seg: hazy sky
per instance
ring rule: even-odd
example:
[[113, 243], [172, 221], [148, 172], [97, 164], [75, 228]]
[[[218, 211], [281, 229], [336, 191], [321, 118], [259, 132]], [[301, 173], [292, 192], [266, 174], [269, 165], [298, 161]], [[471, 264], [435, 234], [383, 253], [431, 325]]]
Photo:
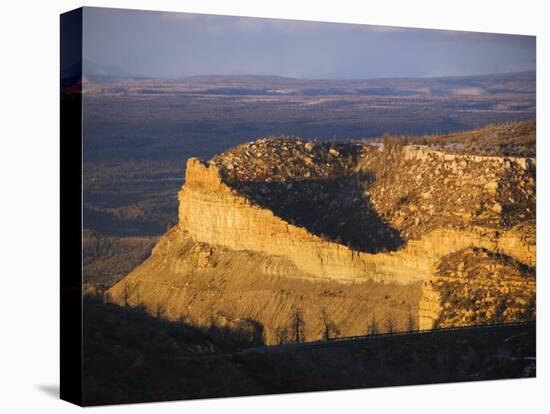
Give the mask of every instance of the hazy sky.
[[84, 70], [104, 70], [113, 76], [120, 72], [139, 76], [162, 77], [177, 77], [208, 74], [264, 74], [308, 78], [336, 78], [417, 77], [483, 74], [535, 70], [535, 37], [450, 31], [397, 28], [382, 26], [357, 25], [176, 13], [133, 11], [114, 9], [86, 8], [84, 12], [84, 58], [88, 63]]

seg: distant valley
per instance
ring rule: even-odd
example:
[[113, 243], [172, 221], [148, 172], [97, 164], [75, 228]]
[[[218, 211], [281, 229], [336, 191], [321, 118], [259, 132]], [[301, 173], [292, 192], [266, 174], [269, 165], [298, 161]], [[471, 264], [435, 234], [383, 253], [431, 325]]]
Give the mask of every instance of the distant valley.
[[324, 140], [377, 137], [387, 133], [393, 135], [418, 135], [467, 130], [498, 122], [533, 119], [535, 114], [535, 73], [525, 73], [467, 77], [357, 80], [310, 80], [256, 76], [206, 76], [172, 80], [148, 80], [107, 83], [84, 82], [85, 155], [87, 160], [132, 160], [147, 159], [180, 161], [194, 155], [205, 159], [243, 142], [260, 137], [287, 135]]

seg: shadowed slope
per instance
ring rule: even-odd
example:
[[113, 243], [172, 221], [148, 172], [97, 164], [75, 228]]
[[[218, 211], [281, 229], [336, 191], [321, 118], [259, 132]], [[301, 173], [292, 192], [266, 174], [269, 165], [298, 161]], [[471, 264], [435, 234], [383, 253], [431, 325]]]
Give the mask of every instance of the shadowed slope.
[[345, 245], [355, 250], [373, 253], [396, 250], [404, 243], [399, 232], [385, 221], [373, 208], [364, 186], [375, 178], [370, 174], [356, 172], [357, 161], [363, 146], [350, 143], [320, 143], [292, 138], [260, 139], [240, 146], [214, 158], [213, 163], [219, 169], [226, 184], [261, 207], [269, 210], [287, 222], [306, 229], [310, 233], [325, 239]]

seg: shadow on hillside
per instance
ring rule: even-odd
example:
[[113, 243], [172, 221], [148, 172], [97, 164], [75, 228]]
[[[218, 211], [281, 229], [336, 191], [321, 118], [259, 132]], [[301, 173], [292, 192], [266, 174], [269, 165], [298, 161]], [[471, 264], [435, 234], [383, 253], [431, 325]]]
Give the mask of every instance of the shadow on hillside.
[[325, 239], [345, 245], [354, 250], [375, 253], [398, 250], [404, 243], [400, 232], [387, 223], [374, 209], [370, 199], [365, 193], [365, 186], [373, 181], [372, 174], [356, 174], [329, 180], [320, 180], [310, 179], [297, 181], [259, 182], [229, 182], [232, 187], [261, 206], [270, 209], [278, 216], [292, 224], [305, 228], [310, 232]]
[[[83, 305], [83, 377], [85, 405], [138, 402], [179, 398], [194, 398], [230, 395], [234, 392], [233, 387], [241, 384], [231, 385], [239, 375], [224, 355], [246, 348], [264, 346], [263, 326], [254, 320], [248, 325], [248, 329], [234, 329], [219, 326], [197, 327], [188, 322], [175, 322], [151, 315], [142, 307], [126, 307], [104, 302], [100, 296], [85, 295]], [[258, 388], [250, 387], [251, 393], [259, 392]]]
[[[319, 347], [314, 344], [297, 347], [286, 346], [241, 348], [235, 345], [242, 336], [234, 332], [215, 329], [209, 333], [188, 324], [171, 322], [151, 316], [139, 308], [125, 308], [88, 297], [84, 299], [83, 364], [83, 382], [84, 404], [89, 405], [235, 396], [358, 388], [506, 378], [530, 377], [536, 374], [535, 324], [511, 326], [481, 331], [477, 328], [404, 336], [382, 336], [377, 339]], [[42, 387], [48, 394], [56, 391]]]
[[180, 321], [167, 320], [163, 315], [154, 315], [143, 306], [123, 306], [105, 301], [105, 296], [98, 294], [85, 294], [84, 299], [84, 319], [85, 331], [89, 330], [91, 334], [97, 336], [102, 331], [96, 331], [95, 327], [106, 324], [100, 317], [108, 316], [108, 322], [122, 323], [115, 333], [128, 338], [137, 346], [141, 344], [146, 348], [153, 345], [145, 333], [153, 333], [157, 336], [167, 336], [163, 341], [169, 342], [173, 339], [187, 339], [197, 345], [196, 350], [204, 346], [204, 350], [212, 351], [211, 344], [215, 342], [218, 351], [232, 350], [265, 345], [263, 325], [254, 320], [246, 320], [247, 323], [239, 327], [221, 326], [213, 322], [208, 326], [197, 326], [187, 316], [183, 315]]

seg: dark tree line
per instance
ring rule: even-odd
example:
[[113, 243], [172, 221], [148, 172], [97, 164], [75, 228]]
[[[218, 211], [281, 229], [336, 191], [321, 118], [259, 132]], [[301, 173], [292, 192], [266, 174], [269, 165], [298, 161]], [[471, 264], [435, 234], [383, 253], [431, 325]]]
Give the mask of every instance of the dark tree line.
[[[277, 344], [296, 343], [305, 342], [306, 338], [305, 331], [306, 323], [304, 319], [302, 310], [299, 308], [294, 308], [288, 325], [280, 327], [276, 330], [276, 338]], [[384, 332], [389, 334], [399, 332], [397, 322], [394, 314], [390, 311], [387, 315], [381, 322], [377, 319], [375, 311], [373, 311], [367, 324], [366, 335], [376, 335]], [[341, 337], [341, 332], [334, 320], [329, 315], [326, 309], [322, 308], [320, 315], [321, 328], [320, 333], [321, 339], [327, 341]], [[413, 332], [418, 330], [417, 322], [411, 310], [409, 310], [405, 324], [405, 332]]]

